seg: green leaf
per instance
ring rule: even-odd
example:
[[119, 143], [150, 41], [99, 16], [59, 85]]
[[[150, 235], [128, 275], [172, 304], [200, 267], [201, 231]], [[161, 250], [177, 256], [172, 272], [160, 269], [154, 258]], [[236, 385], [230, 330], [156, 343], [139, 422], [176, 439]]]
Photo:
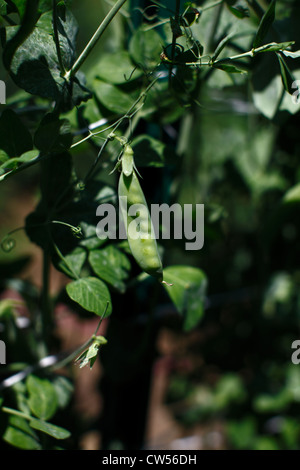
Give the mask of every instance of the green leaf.
[[272, 0], [268, 8], [263, 16], [261, 20], [253, 43], [253, 47], [254, 49], [262, 45], [263, 40], [268, 32], [275, 19], [275, 8], [276, 0]]
[[227, 5], [228, 8], [231, 13], [238, 18], [241, 19], [251, 16], [250, 15], [248, 8], [246, 8], [240, 5], [232, 6]]
[[7, 11], [7, 5], [5, 1], [4, 0], [0, 0], [0, 15], [6, 15]]
[[285, 50], [282, 50], [282, 54], [283, 54], [288, 57], [295, 58], [299, 58], [300, 56], [300, 50], [294, 52]]
[[134, 102], [134, 101], [129, 94], [122, 91], [115, 86], [104, 82], [99, 80], [95, 80], [93, 84], [97, 98], [108, 110], [114, 113], [121, 114], [125, 114], [130, 109]]
[[89, 253], [89, 262], [95, 274], [122, 293], [126, 291], [126, 286], [124, 282], [128, 276], [131, 265], [126, 255], [112, 245], [109, 246], [100, 250], [94, 250]]
[[20, 165], [20, 163], [27, 163], [36, 159], [39, 157], [39, 151], [37, 150], [30, 150], [19, 157], [17, 158], [12, 158], [8, 160], [7, 160], [1, 165], [0, 166], [0, 170], [7, 171], [9, 171], [17, 169]]
[[94, 224], [89, 224], [85, 222], [81, 221], [80, 224], [82, 231], [83, 235], [83, 239], [80, 241], [80, 245], [85, 248], [89, 250], [91, 250], [97, 248], [102, 245], [106, 242], [106, 240], [102, 240], [98, 238], [96, 231], [96, 225]]
[[[281, 115], [284, 119], [287, 113], [296, 114], [300, 109], [300, 103], [297, 103], [295, 99], [299, 93], [296, 88], [293, 88], [293, 96], [285, 92], [283, 85], [277, 58], [275, 54], [266, 54], [261, 62], [259, 61], [252, 74], [253, 98], [255, 105], [260, 112], [269, 119], [281, 119]], [[293, 70], [293, 74], [298, 81], [300, 78], [300, 68]]]
[[26, 381], [26, 384], [29, 395], [28, 402], [30, 408], [33, 413], [39, 418], [46, 420], [52, 417], [55, 413], [57, 409], [57, 396], [54, 388], [51, 382], [46, 379], [42, 379], [32, 375], [29, 375]]
[[66, 439], [71, 436], [71, 433], [67, 430], [63, 428], [41, 420], [36, 419], [32, 419], [29, 423], [32, 428], [40, 431], [47, 434], [56, 439]]
[[87, 254], [86, 250], [82, 247], [76, 247], [72, 252], [64, 257], [65, 261], [61, 260], [59, 264], [60, 268], [70, 277], [72, 278], [76, 277], [76, 278], [80, 276], [81, 271], [86, 259], [87, 255]]
[[162, 38], [154, 29], [146, 31], [141, 28], [134, 32], [130, 41], [129, 46], [129, 52], [132, 58], [135, 63], [143, 68], [152, 68], [156, 66], [160, 63], [160, 55], [163, 50], [164, 42]]
[[105, 317], [109, 316], [112, 310], [110, 294], [108, 289], [106, 285], [100, 280], [94, 277], [87, 277], [76, 281], [71, 282], [66, 286], [66, 290], [69, 296], [72, 300], [76, 302], [82, 307], [88, 311], [95, 313], [97, 315], [102, 316], [107, 306], [107, 302], [109, 305]]
[[294, 44], [294, 41], [289, 41], [291, 42], [275, 43], [275, 42], [262, 46], [252, 52], [256, 53], [254, 54], [266, 52], [270, 52], [283, 51], [281, 52], [286, 55], [293, 54], [283, 50], [287, 48]]
[[140, 69], [136, 69], [135, 65], [132, 62], [129, 53], [121, 50], [115, 53], [102, 54], [96, 66], [93, 70], [94, 76], [106, 82], [113, 84], [122, 84], [128, 82], [133, 79], [135, 79], [142, 75], [142, 71]]
[[32, 149], [33, 145], [31, 135], [27, 128], [24, 125], [16, 113], [10, 109], [5, 109], [1, 115], [0, 120], [0, 149], [4, 151], [9, 157], [18, 157], [28, 151]]
[[232, 73], [245, 74], [246, 72], [247, 71], [243, 69], [232, 64], [220, 63], [217, 64], [213, 64], [213, 67], [221, 70], [231, 74]]
[[296, 80], [286, 63], [281, 54], [276, 52], [279, 61], [282, 80], [284, 88], [289, 94], [293, 95], [295, 92], [295, 88], [293, 85], [296, 81]]
[[9, 424], [5, 431], [3, 435], [3, 440], [8, 443], [18, 448], [25, 450], [41, 450], [41, 445], [38, 441], [36, 435], [29, 425], [25, 419], [13, 416], [9, 417]]
[[13, 2], [17, 8], [18, 12], [19, 12], [20, 18], [23, 18], [25, 12], [26, 6], [26, 0], [13, 0]]
[[205, 274], [200, 269], [187, 266], [172, 266], [164, 269], [164, 279], [168, 284], [172, 284], [171, 286], [164, 284], [165, 288], [178, 311], [184, 317], [184, 330], [187, 331], [193, 328], [198, 324], [202, 317], [204, 312], [204, 305], [207, 282]]
[[167, 163], [171, 164], [172, 161], [174, 161], [174, 155], [172, 151], [168, 148], [166, 144], [159, 140], [147, 135], [142, 134], [133, 139], [132, 143], [132, 147], [134, 151], [134, 157], [137, 167], [143, 167], [147, 166], [158, 167], [156, 168], [163, 167]]
[[14, 318], [15, 314], [15, 308], [22, 304], [23, 303], [19, 301], [19, 302], [13, 299], [4, 299], [0, 301], [0, 318], [1, 320], [9, 318]]
[[254, 408], [257, 412], [266, 413], [280, 412], [286, 409], [292, 400], [292, 396], [288, 390], [284, 389], [277, 394], [273, 395], [263, 394], [256, 396], [253, 404]]
[[284, 196], [282, 200], [282, 204], [295, 204], [293, 203], [299, 204], [300, 202], [300, 183], [298, 183], [287, 191]]
[[[42, 15], [30, 35], [18, 48], [13, 56], [10, 66], [10, 73], [15, 83], [29, 93], [60, 102], [64, 110], [72, 109], [72, 107], [90, 98], [91, 94], [85, 87], [84, 75], [80, 71], [69, 84], [67, 83], [61, 73], [59, 62], [57, 56], [56, 46], [53, 37], [52, 16], [52, 12], [47, 12]], [[59, 8], [58, 23], [60, 49], [63, 65], [66, 70], [69, 70], [76, 58], [76, 38], [78, 30], [76, 21], [72, 13], [64, 8]], [[18, 27], [12, 26], [7, 26], [6, 33], [8, 39], [12, 38], [16, 32]]]
[[65, 377], [61, 376], [56, 376], [52, 379], [52, 383], [55, 389], [57, 395], [58, 405], [60, 408], [64, 408], [67, 406], [71, 399], [74, 389], [74, 387], [71, 381]]
[[20, 0], [19, 5], [20, 10], [21, 22], [20, 26], [14, 27], [10, 27], [6, 28], [6, 35], [5, 39], [7, 40], [4, 46], [2, 60], [3, 58], [3, 63], [6, 69], [9, 70], [14, 56], [19, 47], [24, 43], [27, 38], [32, 32], [37, 22], [39, 17], [38, 8], [39, 0], [27, 0], [26, 3]]
[[59, 119], [51, 113], [47, 113], [43, 118], [35, 134], [34, 139], [34, 143], [37, 148], [44, 153], [56, 152], [60, 152], [67, 149], [71, 146], [73, 137], [72, 136], [70, 122], [66, 119]]
[[9, 157], [6, 152], [0, 149], [0, 165], [1, 165], [8, 160], [9, 160]]

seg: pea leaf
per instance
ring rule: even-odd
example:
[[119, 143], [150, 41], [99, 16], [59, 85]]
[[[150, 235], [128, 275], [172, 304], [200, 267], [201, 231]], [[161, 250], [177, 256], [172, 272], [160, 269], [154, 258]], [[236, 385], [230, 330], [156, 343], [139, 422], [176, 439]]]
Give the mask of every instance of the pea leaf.
[[19, 417], [11, 416], [9, 419], [9, 424], [5, 431], [3, 435], [3, 440], [8, 443], [14, 446], [24, 450], [41, 450], [41, 445], [38, 441], [37, 436], [31, 428], [28, 423], [25, 419]]
[[160, 60], [160, 55], [163, 50], [164, 41], [160, 35], [154, 29], [145, 31], [141, 28], [135, 31], [130, 41], [129, 46], [129, 52], [134, 62], [138, 65], [140, 65], [144, 68], [152, 68], [159, 64]]
[[16, 113], [10, 109], [5, 109], [1, 115], [0, 120], [0, 149], [4, 151], [9, 157], [18, 157], [28, 151], [32, 149], [33, 145], [31, 135]]
[[268, 8], [262, 18], [259, 25], [253, 44], [253, 48], [255, 48], [259, 47], [262, 43], [264, 38], [267, 34], [269, 30], [275, 19], [275, 6], [276, 0], [272, 0]]
[[204, 312], [204, 305], [207, 282], [205, 274], [199, 269], [187, 266], [172, 266], [164, 269], [164, 280], [170, 285], [164, 284], [164, 286], [179, 313], [183, 316], [183, 327], [185, 331], [187, 331], [193, 328], [198, 324], [202, 317]]
[[73, 385], [70, 380], [63, 376], [56, 376], [52, 379], [52, 383], [55, 389], [57, 395], [58, 405], [61, 408], [65, 408], [69, 402], [73, 393], [74, 389]]
[[56, 439], [65, 439], [69, 437], [70, 437], [71, 433], [67, 430], [54, 424], [37, 419], [32, 419], [29, 423], [32, 428], [47, 434]]
[[[285, 50], [282, 50], [282, 54], [283, 54], [288, 57], [295, 58], [300, 58], [300, 50], [294, 52]], [[293, 44], [292, 42], [291, 44]]]
[[232, 73], [236, 73], [243, 74], [247, 72], [241, 68], [236, 66], [237, 65], [222, 63], [218, 64], [214, 64], [213, 67], [221, 70], [231, 74]]
[[[81, 101], [85, 101], [90, 98], [91, 94], [85, 87], [85, 80], [83, 74], [79, 72], [68, 84], [62, 75], [53, 36], [52, 17], [52, 12], [46, 12], [40, 18], [31, 33], [13, 54], [9, 69], [12, 78], [17, 85], [29, 93], [56, 101], [60, 101], [64, 110], [72, 109], [73, 105], [78, 105]], [[76, 38], [78, 30], [76, 20], [70, 11], [64, 8], [59, 8], [58, 22], [59, 24], [59, 39], [62, 62], [65, 69], [69, 70], [74, 62], [76, 57]], [[8, 41], [15, 36], [19, 27], [9, 26], [5, 28]]]
[[174, 161], [174, 157], [173, 153], [166, 144], [159, 140], [147, 135], [142, 134], [133, 139], [132, 146], [134, 153], [134, 157], [137, 167], [153, 166], [154, 167], [163, 167], [166, 162], [170, 164]]
[[105, 317], [110, 316], [112, 309], [111, 304], [111, 300], [109, 291], [106, 285], [100, 280], [94, 277], [86, 277], [70, 283], [66, 286], [66, 290], [69, 296], [72, 300], [76, 302], [82, 307], [88, 311], [95, 313], [97, 315], [102, 316], [107, 306], [107, 302], [109, 305]]
[[7, 11], [7, 5], [5, 1], [4, 0], [0, 0], [0, 15], [6, 15]]
[[73, 139], [71, 131], [71, 127], [69, 121], [66, 119], [58, 119], [51, 113], [47, 113], [43, 118], [35, 134], [34, 139], [35, 146], [44, 153], [56, 152], [60, 152], [70, 147]]
[[290, 51], [284, 51], [286, 48], [294, 44], [294, 41], [290, 41], [288, 42], [278, 43], [272, 42], [274, 43], [267, 44], [258, 48], [258, 49], [254, 51], [256, 53], [254, 54], [265, 52], [271, 52], [282, 51], [282, 53], [288, 56], [288, 55], [293, 54], [288, 52]]
[[41, 419], [46, 420], [52, 417], [55, 413], [58, 405], [57, 400], [57, 396], [54, 388], [51, 382], [46, 379], [42, 379], [32, 375], [29, 375], [26, 381], [26, 386], [29, 394], [28, 403], [30, 408], [34, 415]]
[[124, 282], [128, 276], [131, 265], [126, 255], [119, 250], [115, 247], [111, 245], [101, 250], [94, 250], [90, 252], [89, 257], [89, 262], [94, 272], [102, 279], [111, 285], [116, 289], [122, 293], [124, 293], [126, 289], [125, 283]]
[[21, 163], [27, 163], [36, 160], [39, 156], [39, 151], [37, 150], [30, 150], [19, 157], [6, 160], [5, 162], [0, 165], [0, 175], [3, 171], [4, 174], [7, 171], [12, 171], [18, 168], [19, 168]]
[[237, 5], [233, 6], [227, 5], [228, 8], [231, 13], [238, 18], [241, 19], [251, 16], [250, 15], [248, 8], [243, 7], [245, 6]]
[[295, 93], [295, 89], [294, 84], [296, 80], [286, 63], [284, 59], [281, 54], [276, 52], [277, 57], [279, 61], [282, 80], [283, 85], [285, 90], [290, 94], [292, 95]]
[[64, 257], [65, 261], [60, 261], [59, 266], [69, 277], [73, 278], [79, 276], [86, 259], [87, 255], [86, 250], [82, 247], [78, 246], [69, 254]]
[[119, 51], [115, 53], [102, 54], [96, 66], [93, 70], [93, 76], [99, 78], [102, 80], [112, 84], [122, 84], [137, 78], [142, 75], [142, 71], [139, 69], [137, 69], [131, 60], [129, 53], [126, 51]]
[[98, 99], [109, 111], [119, 114], [123, 114], [127, 112], [131, 107], [135, 100], [131, 98], [129, 94], [122, 91], [116, 86], [104, 82], [99, 80], [94, 80], [94, 86], [95, 92]]

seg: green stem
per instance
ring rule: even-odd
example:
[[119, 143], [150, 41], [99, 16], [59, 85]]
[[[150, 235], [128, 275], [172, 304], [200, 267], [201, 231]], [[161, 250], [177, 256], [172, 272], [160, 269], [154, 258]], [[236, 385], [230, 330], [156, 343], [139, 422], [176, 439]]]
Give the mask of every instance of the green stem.
[[[173, 31], [172, 36], [172, 40], [171, 57], [171, 61], [173, 65], [174, 60], [176, 44], [176, 36], [174, 31]], [[176, 0], [176, 6], [175, 15], [174, 19], [175, 23], [179, 25], [180, 7], [180, 0]], [[171, 88], [172, 68], [174, 67], [171, 65], [170, 65], [169, 72], [169, 77], [168, 82], [169, 84], [169, 88]]]
[[118, 0], [106, 16], [87, 45], [83, 51], [75, 62], [70, 70], [65, 73], [65, 78], [67, 81], [75, 75], [82, 65], [104, 32], [114, 17], [127, 0]]
[[5, 413], [19, 417], [23, 418], [30, 421], [34, 419], [35, 418], [22, 412], [8, 407], [3, 406], [5, 407], [1, 407], [1, 411], [2, 411]]
[[[136, 112], [135, 108], [142, 99], [146, 97], [149, 91], [157, 81], [160, 77], [156, 77], [139, 96], [124, 116], [118, 120], [112, 132], [108, 135], [103, 144], [95, 160], [87, 174], [84, 179], [84, 184], [91, 177], [94, 171], [105, 148], [112, 138], [111, 136], [115, 133], [118, 128], [123, 122], [126, 119], [130, 119], [134, 116]], [[93, 133], [92, 135], [97, 135], [97, 133]], [[143, 102], [142, 104], [141, 106], [143, 106]]]
[[42, 357], [47, 354], [47, 348], [49, 332], [51, 329], [51, 320], [52, 322], [51, 313], [49, 293], [49, 285], [50, 263], [49, 255], [46, 249], [43, 252], [43, 281], [41, 297], [41, 308], [42, 312], [41, 319], [41, 327], [42, 335], [43, 343], [42, 341], [40, 356]]
[[59, 257], [65, 264], [70, 271], [77, 280], [79, 280], [80, 279], [76, 272], [74, 271], [72, 267], [67, 261], [61, 252], [56, 244], [52, 240], [54, 248]]

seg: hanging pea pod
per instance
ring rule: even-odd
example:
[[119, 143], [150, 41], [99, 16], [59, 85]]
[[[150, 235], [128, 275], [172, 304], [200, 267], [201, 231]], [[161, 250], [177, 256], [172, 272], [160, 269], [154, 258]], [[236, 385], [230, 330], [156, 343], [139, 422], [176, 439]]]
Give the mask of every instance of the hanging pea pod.
[[134, 160], [133, 156], [134, 154], [132, 149], [130, 145], [126, 144], [124, 150], [124, 152], [122, 156], [122, 169], [123, 173], [127, 176], [129, 176], [132, 174], [134, 167]]
[[[131, 165], [127, 166], [128, 160], [125, 165], [128, 177], [123, 170], [120, 176], [118, 190], [120, 207], [123, 220], [127, 230], [127, 237], [131, 252], [136, 261], [143, 271], [163, 282], [163, 269], [161, 260], [159, 255], [153, 227], [146, 200], [133, 167], [130, 169]], [[138, 218], [134, 213], [135, 208], [139, 214]], [[129, 152], [126, 157], [129, 161]]]

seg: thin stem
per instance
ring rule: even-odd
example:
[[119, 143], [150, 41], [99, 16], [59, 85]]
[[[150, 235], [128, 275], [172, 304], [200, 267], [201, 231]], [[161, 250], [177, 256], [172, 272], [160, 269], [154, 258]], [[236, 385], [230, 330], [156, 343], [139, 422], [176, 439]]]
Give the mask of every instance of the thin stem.
[[75, 62], [70, 70], [66, 72], [65, 77], [67, 81], [75, 75], [85, 61], [88, 56], [112, 20], [127, 0], [118, 0], [106, 16], [87, 45], [83, 51]]
[[54, 248], [59, 257], [65, 264], [70, 271], [77, 280], [81, 279], [80, 278], [77, 273], [73, 270], [72, 266], [68, 263], [66, 259], [61, 252], [58, 247], [55, 243], [56, 242], [52, 241], [53, 243]]
[[53, 23], [54, 37], [57, 55], [58, 60], [61, 73], [62, 77], [65, 73], [65, 69], [63, 63], [60, 47], [58, 29], [58, 24], [57, 17], [58, 19], [57, 8], [57, 0], [53, 0], [52, 2], [53, 6], [53, 16], [52, 14]]
[[26, 414], [23, 412], [7, 407], [3, 406], [5, 407], [1, 407], [1, 411], [2, 411], [5, 413], [19, 417], [23, 418], [30, 421], [34, 419], [34, 417]]
[[10, 25], [12, 26], [16, 26], [18, 24], [7, 15], [1, 15], [4, 20]]
[[41, 321], [42, 325], [41, 326], [43, 341], [41, 356], [45, 355], [47, 350], [48, 338], [48, 333], [50, 330], [51, 317], [51, 313], [49, 293], [49, 285], [50, 263], [50, 259], [47, 250], [43, 250], [43, 280], [41, 298], [41, 312], [42, 310]]
[[[147, 94], [159, 78], [158, 75], [139, 96], [124, 116], [118, 120], [116, 124], [113, 129], [112, 133], [108, 135], [101, 147], [97, 156], [95, 160], [87, 174], [84, 179], [84, 184], [90, 178], [94, 171], [104, 150], [109, 142], [112, 140], [112, 136], [125, 119], [131, 119], [138, 110], [135, 110], [136, 106], [141, 100], [147, 96]], [[97, 135], [97, 133], [93, 133], [90, 135]], [[141, 107], [144, 105], [142, 103]]]
[[[175, 54], [176, 44], [176, 35], [174, 30], [173, 30], [172, 34], [172, 38], [171, 57], [171, 61], [173, 64]], [[180, 7], [180, 0], [176, 0], [176, 7], [174, 21], [177, 24], [175, 25], [179, 25]], [[172, 68], [174, 67], [170, 66], [169, 73], [169, 79], [168, 84], [169, 82], [169, 88], [171, 88]]]

